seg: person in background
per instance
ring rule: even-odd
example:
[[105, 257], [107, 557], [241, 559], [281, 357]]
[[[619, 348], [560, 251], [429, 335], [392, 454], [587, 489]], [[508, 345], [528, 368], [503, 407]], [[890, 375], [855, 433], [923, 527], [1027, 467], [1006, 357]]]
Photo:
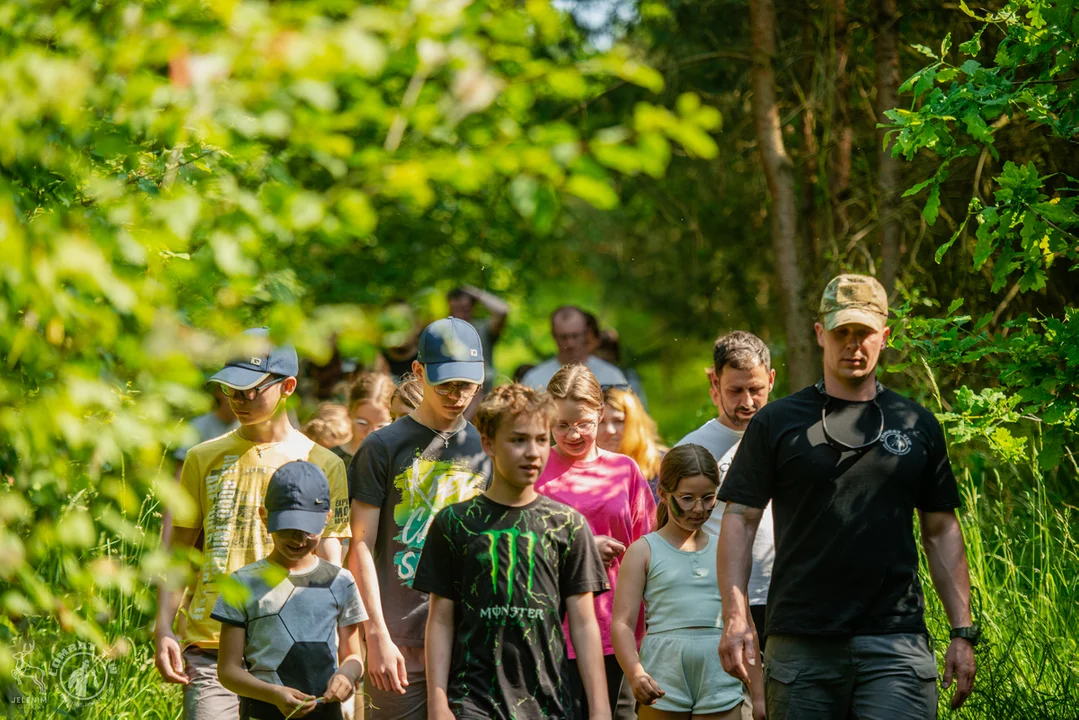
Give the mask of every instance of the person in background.
[[[743, 699], [742, 684], [724, 672], [716, 651], [722, 628], [722, 604], [715, 575], [717, 539], [702, 529], [715, 506], [719, 479], [715, 458], [702, 446], [690, 444], [676, 447], [663, 458], [656, 531], [631, 544], [621, 564], [615, 598], [612, 638], [618, 658], [639, 704], [638, 713], [641, 720], [678, 720], [689, 717], [716, 720], [738, 720]], [[647, 633], [639, 649], [634, 634], [644, 599]], [[758, 684], [754, 690], [758, 693], [763, 711], [763, 688]]]
[[595, 616], [593, 594], [608, 591], [608, 581], [587, 521], [577, 511], [537, 493], [534, 486], [550, 454], [550, 432], [556, 409], [550, 397], [521, 385], [496, 387], [481, 404], [476, 420], [485, 452], [493, 461], [493, 482], [481, 496], [445, 508], [435, 517], [418, 566], [414, 588], [431, 593], [426, 639], [429, 716], [432, 720], [538, 718], [561, 720], [572, 717], [573, 701], [564, 678], [569, 669], [562, 629], [562, 612], [567, 614], [569, 631], [579, 652], [579, 664], [592, 718], [610, 718], [600, 633]]
[[[188, 423], [198, 433], [198, 439], [195, 444], [221, 436], [237, 428], [239, 423], [226, 397], [221, 390], [221, 385], [213, 384], [212, 391], [216, 405], [213, 411], [197, 416]], [[174, 457], [182, 463], [191, 445], [177, 449], [174, 453]], [[177, 468], [177, 478], [179, 475], [179, 468]]]
[[523, 384], [541, 390], [545, 389], [557, 371], [565, 365], [577, 363], [586, 365], [601, 386], [629, 385], [621, 369], [591, 354], [598, 343], [598, 326], [594, 316], [577, 307], [564, 305], [551, 314], [551, 331], [558, 349], [556, 357], [546, 360], [529, 371], [522, 379]]
[[637, 463], [652, 489], [654, 499], [658, 499], [657, 488], [661, 461], [667, 450], [661, 443], [656, 425], [631, 389], [612, 387], [604, 390], [604, 408], [603, 419], [599, 426], [597, 440], [599, 447], [610, 452], [618, 452], [633, 458]]
[[305, 421], [301, 429], [302, 433], [323, 447], [334, 451], [338, 446], [348, 444], [352, 437], [352, 421], [345, 406], [333, 403], [321, 403], [313, 415]]
[[527, 373], [533, 369], [537, 365], [529, 363], [523, 363], [516, 367], [513, 374], [513, 383], [523, 384], [523, 379]]
[[938, 716], [937, 664], [924, 619], [925, 606], [913, 520], [916, 514], [929, 572], [952, 629], [944, 663], [944, 688], [957, 681], [950, 707], [958, 709], [972, 692], [976, 668], [974, 650], [980, 631], [972, 622], [968, 565], [962, 529], [955, 511], [961, 503], [941, 424], [931, 411], [885, 387], [876, 379], [877, 363], [889, 337], [887, 296], [882, 284], [870, 276], [846, 274], [834, 278], [823, 291], [815, 332], [823, 354], [823, 380], [762, 408], [750, 422], [718, 496], [726, 504], [718, 551], [719, 585], [723, 600], [723, 635], [719, 649], [725, 670], [745, 681], [748, 665], [758, 664], [757, 631], [746, 613], [753, 541], [764, 510], [771, 502], [775, 518], [775, 571], [769, 591], [766, 624], [767, 717], [773, 720], [820, 720], [848, 717], [929, 720]]
[[333, 451], [348, 463], [356, 452], [362, 442], [373, 432], [390, 424], [392, 420], [390, 412], [391, 401], [395, 388], [392, 377], [386, 373], [372, 372], [364, 372], [357, 375], [349, 393], [348, 408], [352, 424], [352, 435], [349, 441]]
[[630, 387], [640, 400], [642, 406], [647, 410], [648, 405], [647, 400], [640, 377], [635, 369], [622, 367], [619, 333], [613, 327], [599, 331], [598, 342], [593, 352], [595, 356], [608, 362], [622, 369]]
[[387, 336], [396, 344], [384, 346], [376, 358], [372, 368], [376, 372], [387, 373], [396, 381], [411, 371], [412, 365], [417, 356], [417, 339], [424, 326], [417, 313], [407, 302], [399, 300], [390, 304], [386, 309], [385, 314], [407, 322], [411, 326], [404, 332], [397, 332]]
[[[558, 413], [552, 432], [555, 447], [536, 486], [536, 492], [573, 507], [585, 516], [593, 533], [611, 585], [614, 590], [622, 556], [628, 546], [651, 530], [655, 516], [655, 503], [646, 479], [635, 462], [627, 456], [602, 450], [596, 443], [598, 426], [603, 418], [604, 403], [601, 389], [594, 375], [583, 364], [570, 364], [557, 371], [547, 387], [554, 400]], [[602, 637], [609, 700], [614, 718], [635, 719], [632, 692], [615, 658], [610, 636], [614, 595], [608, 593], [595, 597], [596, 614]], [[577, 714], [586, 718], [588, 709], [575, 661], [571, 663], [570, 681], [578, 704]], [[638, 641], [644, 636], [643, 616], [635, 629]], [[570, 658], [576, 658], [575, 648], [569, 642]]]
[[423, 382], [412, 373], [408, 373], [401, 378], [391, 397], [390, 407], [391, 423], [415, 410], [421, 402], [423, 395]]
[[258, 515], [271, 476], [281, 465], [298, 459], [313, 462], [328, 477], [330, 492], [325, 510], [333, 513], [316, 551], [324, 559], [340, 565], [341, 540], [349, 536], [349, 507], [344, 466], [340, 459], [299, 432], [290, 423], [285, 411], [286, 399], [295, 392], [299, 362], [294, 348], [271, 346], [266, 328], [246, 331], [247, 354], [230, 362], [210, 380], [220, 385], [241, 425], [234, 431], [197, 445], [188, 452], [181, 473], [180, 485], [191, 503], [172, 519], [169, 550], [189, 550], [204, 532], [206, 552], [190, 586], [176, 589], [163, 582], [158, 589], [158, 606], [155, 627], [155, 666], [165, 681], [183, 685], [183, 716], [185, 720], [233, 720], [239, 716], [239, 699], [220, 684], [217, 671], [220, 623], [210, 616], [227, 575], [270, 554], [274, 546]]
[[[493, 347], [498, 341], [503, 331], [509, 311], [509, 305], [496, 295], [469, 285], [465, 285], [451, 290], [446, 296], [451, 316], [464, 320], [474, 326], [481, 340], [485, 365], [485, 379], [483, 389], [485, 395], [493, 386], [495, 375], [493, 355]], [[474, 309], [477, 301], [490, 313], [488, 318], [474, 319]]]
[[412, 589], [414, 577], [432, 520], [443, 507], [472, 498], [487, 487], [491, 465], [484, 454], [477, 430], [462, 416], [474, 393], [479, 392], [484, 376], [482, 349], [476, 329], [462, 319], [446, 318], [431, 323], [418, 338], [418, 358], [411, 370], [424, 385], [422, 399], [414, 412], [371, 434], [360, 446], [348, 468], [353, 539], [349, 549], [348, 565], [355, 577], [370, 618], [365, 625], [369, 671], [364, 684], [369, 704], [367, 717], [377, 720], [427, 720], [424, 649], [428, 595]]

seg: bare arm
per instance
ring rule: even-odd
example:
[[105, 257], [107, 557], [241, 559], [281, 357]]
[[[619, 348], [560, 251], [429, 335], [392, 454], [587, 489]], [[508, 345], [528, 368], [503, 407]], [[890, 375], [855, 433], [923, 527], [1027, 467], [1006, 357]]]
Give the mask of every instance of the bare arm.
[[222, 623], [218, 653], [218, 678], [223, 687], [237, 695], [250, 698], [274, 705], [285, 715], [295, 718], [304, 716], [316, 707], [314, 697], [294, 689], [269, 683], [254, 676], [245, 668], [243, 655], [246, 636], [245, 628]]
[[583, 687], [588, 701], [589, 717], [593, 720], [610, 720], [611, 712], [607, 692], [601, 636], [595, 614], [593, 594], [589, 592], [566, 597], [566, 606], [571, 640], [577, 653], [577, 663]]
[[429, 717], [433, 720], [437, 718], [452, 718], [448, 698], [448, 684], [454, 635], [454, 602], [450, 599], [431, 593], [426, 629], [425, 655]]
[[466, 286], [462, 288], [482, 304], [491, 314], [488, 329], [492, 339], [497, 338], [502, 333], [509, 310], [509, 305], [499, 297], [491, 293], [472, 286]]
[[404, 658], [390, 637], [384, 618], [379, 587], [372, 552], [376, 541], [381, 508], [353, 500], [351, 514], [351, 539], [347, 561], [349, 569], [356, 581], [360, 596], [369, 617], [364, 624], [368, 653], [368, 675], [377, 689], [405, 694], [404, 687], [408, 685]]
[[[167, 682], [186, 684], [190, 681], [184, 673], [184, 664], [179, 640], [172, 630], [185, 588], [174, 588], [163, 582], [158, 585], [158, 606], [155, 624], [155, 665], [158, 671]], [[170, 550], [194, 548], [200, 531], [196, 528], [173, 527], [171, 515], [164, 518], [162, 533], [163, 542]]]
[[635, 699], [645, 705], [653, 705], [664, 693], [641, 663], [634, 632], [639, 617], [651, 554], [648, 542], [640, 538], [630, 546], [620, 566], [615, 592], [611, 631], [611, 638], [617, 660], [631, 686]]
[[356, 686], [363, 674], [363, 665], [361, 653], [360, 630], [360, 623], [338, 628], [338, 670], [330, 679], [323, 697], [325, 702], [342, 702], [352, 695]]
[[717, 575], [723, 610], [723, 631], [719, 652], [725, 671], [748, 684], [752, 682], [746, 663], [756, 664], [758, 641], [748, 608], [748, 585], [752, 564], [752, 546], [764, 510], [728, 501], [724, 512], [717, 551]]
[[[954, 511], [948, 510], [939, 512], [919, 512], [923, 544], [933, 582], [952, 627], [965, 627], [972, 625], [969, 573], [964, 541], [961, 527]], [[976, 668], [973, 647], [968, 641], [957, 638], [952, 640], [946, 653], [943, 683], [945, 688], [949, 687], [954, 676], [956, 680], [956, 689], [951, 702], [952, 709], [960, 707], [972, 691]]]

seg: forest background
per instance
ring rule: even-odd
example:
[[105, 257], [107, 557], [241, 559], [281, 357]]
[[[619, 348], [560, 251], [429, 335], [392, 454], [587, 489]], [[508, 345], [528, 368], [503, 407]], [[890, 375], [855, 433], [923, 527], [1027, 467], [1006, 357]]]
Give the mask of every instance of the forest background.
[[[7, 368], [0, 381], [0, 644], [0, 672], [10, 713], [38, 717], [178, 717], [178, 691], [159, 684], [150, 659], [154, 580], [181, 581], [186, 558], [170, 558], [156, 545], [161, 510], [182, 502], [170, 480], [168, 449], [187, 439], [181, 420], [207, 410], [203, 373], [236, 350], [222, 339], [261, 322], [313, 359], [325, 359], [334, 334], [347, 354], [369, 358], [409, 329], [388, 303], [404, 298], [430, 318], [443, 313], [445, 290], [467, 282], [506, 296], [514, 310], [495, 359], [501, 373], [554, 352], [546, 314], [567, 301], [590, 308], [622, 337], [623, 364], [638, 369], [663, 436], [671, 442], [712, 415], [704, 372], [717, 333], [748, 328], [768, 340], [779, 375], [775, 398], [815, 380], [820, 368], [810, 329], [820, 288], [843, 270], [875, 273], [888, 286], [896, 316], [884, 381], [941, 413], [962, 490], [977, 620], [984, 628], [976, 692], [956, 718], [1079, 718], [1076, 394], [1079, 369], [1076, 196], [1079, 14], [1074, 1], [952, 2], [566, 0], [410, 2], [187, 0], [58, 3], [5, 1], [0, 4], [0, 344]], [[929, 591], [930, 627], [942, 653], [947, 620]], [[68, 687], [71, 661], [93, 671], [86, 686]]]

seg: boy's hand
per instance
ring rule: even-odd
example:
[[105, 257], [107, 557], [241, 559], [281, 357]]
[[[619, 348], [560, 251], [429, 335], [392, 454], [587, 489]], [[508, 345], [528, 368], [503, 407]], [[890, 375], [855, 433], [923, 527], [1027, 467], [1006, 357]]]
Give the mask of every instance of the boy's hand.
[[609, 536], [603, 535], [595, 535], [594, 540], [602, 561], [605, 568], [609, 568], [613, 561], [626, 552], [626, 545]]
[[665, 695], [665, 691], [662, 690], [651, 676], [642, 669], [630, 679], [631, 688], [635, 699], [640, 703], [644, 705], [652, 705], [659, 699]]
[[350, 678], [341, 672], [337, 672], [332, 676], [327, 685], [327, 688], [322, 698], [326, 702], [341, 702], [348, 699], [354, 693], [354, 686]]
[[184, 671], [184, 664], [181, 647], [178, 640], [174, 634], [169, 632], [158, 635], [155, 639], [155, 666], [159, 673], [166, 682], [183, 684], [187, 685], [190, 681]]
[[368, 638], [367, 648], [368, 652], [367, 664], [368, 676], [376, 688], [385, 692], [395, 692], [403, 696], [408, 685], [406, 665], [405, 660], [400, 650], [387, 635], [377, 635], [371, 634]]
[[278, 686], [274, 704], [283, 715], [290, 719], [300, 718], [305, 716], [311, 712], [317, 707], [316, 698], [293, 688]]

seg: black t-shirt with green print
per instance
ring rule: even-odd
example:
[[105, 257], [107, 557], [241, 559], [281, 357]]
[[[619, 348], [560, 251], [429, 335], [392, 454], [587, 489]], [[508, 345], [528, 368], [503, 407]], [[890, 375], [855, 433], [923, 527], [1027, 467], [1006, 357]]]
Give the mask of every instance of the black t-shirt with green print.
[[566, 505], [542, 496], [524, 507], [507, 507], [482, 496], [448, 506], [437, 514], [428, 534], [413, 584], [414, 588], [453, 600], [455, 629], [448, 689], [451, 710], [458, 719], [496, 718], [508, 720], [531, 718], [566, 718], [572, 715], [572, 702], [564, 678], [567, 668], [566, 645], [562, 624], [567, 596], [608, 591], [609, 585], [585, 517]]

